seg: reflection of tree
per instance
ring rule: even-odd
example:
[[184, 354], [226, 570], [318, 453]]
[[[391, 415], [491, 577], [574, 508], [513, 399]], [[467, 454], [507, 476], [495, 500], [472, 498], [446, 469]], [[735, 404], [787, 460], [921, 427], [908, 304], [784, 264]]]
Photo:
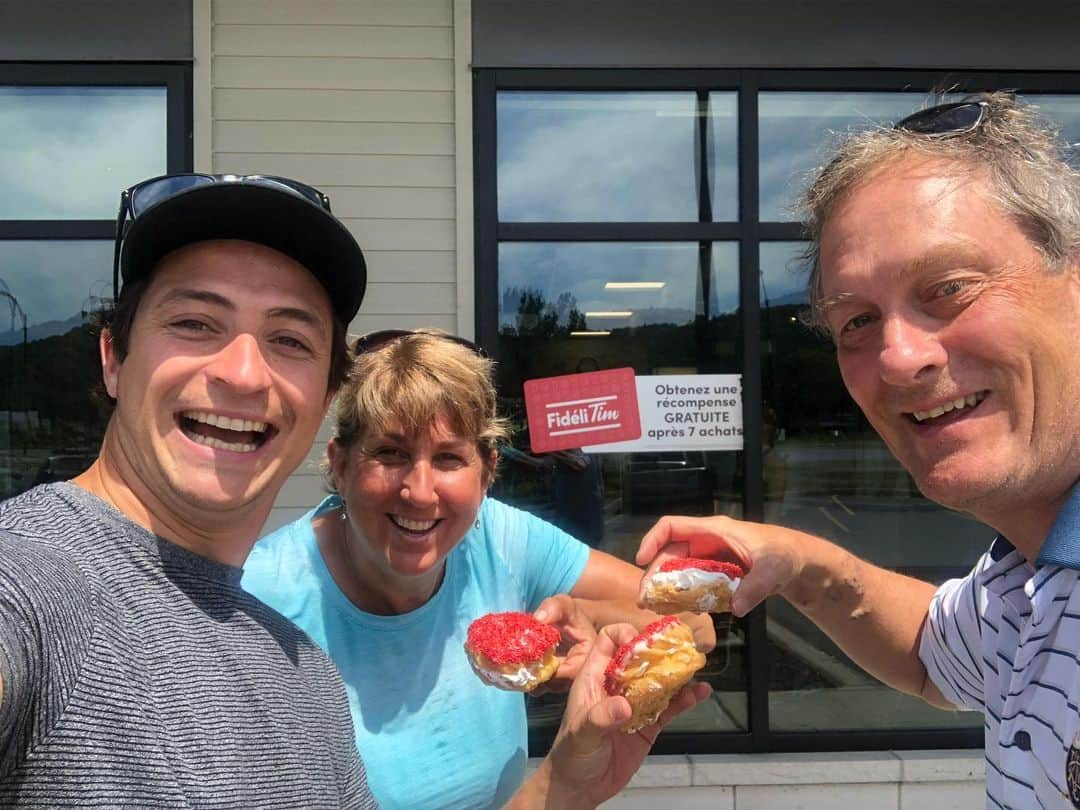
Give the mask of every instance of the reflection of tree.
[[503, 325], [500, 330], [500, 334], [542, 337], [550, 337], [560, 334], [565, 335], [572, 331], [584, 330], [586, 326], [584, 314], [578, 309], [575, 296], [569, 291], [562, 292], [553, 305], [548, 303], [540, 290], [532, 288], [512, 287], [504, 290], [501, 311], [516, 313], [513, 325]]

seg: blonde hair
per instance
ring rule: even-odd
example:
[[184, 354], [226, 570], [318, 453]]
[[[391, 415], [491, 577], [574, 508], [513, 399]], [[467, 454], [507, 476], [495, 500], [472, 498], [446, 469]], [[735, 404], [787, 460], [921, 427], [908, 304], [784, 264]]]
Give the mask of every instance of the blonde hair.
[[832, 160], [821, 170], [803, 195], [804, 223], [810, 244], [804, 256], [810, 266], [808, 323], [827, 331], [820, 307], [823, 295], [820, 260], [820, 240], [824, 226], [835, 206], [863, 182], [871, 182], [875, 173], [909, 155], [948, 160], [956, 164], [959, 172], [981, 173], [986, 177], [992, 197], [1001, 210], [1017, 224], [1046, 259], [1048, 267], [1059, 270], [1080, 255], [1080, 174], [1069, 162], [1057, 128], [1037, 115], [1034, 107], [1020, 103], [1011, 92], [997, 92], [974, 95], [967, 100], [986, 103], [983, 121], [970, 132], [935, 136], [887, 127], [851, 134], [841, 142]]
[[[346, 379], [334, 400], [333, 413], [335, 443], [342, 449], [347, 449], [370, 434], [384, 432], [392, 426], [411, 436], [427, 432], [442, 415], [456, 434], [474, 440], [485, 464], [494, 473], [493, 455], [510, 434], [508, 421], [497, 414], [497, 395], [493, 380], [494, 362], [463, 345], [447, 339], [448, 334], [435, 330], [425, 330], [399, 336], [354, 357]], [[334, 488], [332, 477], [326, 474], [328, 486]]]

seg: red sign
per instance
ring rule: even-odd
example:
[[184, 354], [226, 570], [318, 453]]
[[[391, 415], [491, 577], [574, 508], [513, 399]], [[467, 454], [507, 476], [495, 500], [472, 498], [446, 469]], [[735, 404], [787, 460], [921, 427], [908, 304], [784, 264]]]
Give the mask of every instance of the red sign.
[[525, 400], [532, 452], [537, 453], [640, 438], [641, 431], [634, 372], [631, 367], [529, 380], [524, 383]]

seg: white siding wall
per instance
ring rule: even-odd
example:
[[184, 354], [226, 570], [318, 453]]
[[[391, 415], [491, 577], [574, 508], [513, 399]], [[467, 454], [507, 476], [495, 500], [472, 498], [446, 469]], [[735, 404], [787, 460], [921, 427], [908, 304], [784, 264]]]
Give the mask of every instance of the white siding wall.
[[[468, 3], [440, 0], [196, 0], [196, 46], [196, 128], [196, 163], [215, 172], [280, 174], [311, 183], [329, 194], [335, 211], [359, 240], [367, 258], [369, 285], [365, 301], [350, 331], [358, 333], [380, 328], [429, 326], [471, 334], [472, 311], [462, 293], [471, 294], [471, 266], [459, 271], [457, 210], [464, 200], [471, 210], [471, 160], [456, 160], [455, 109], [471, 109], [471, 100], [454, 96], [470, 86], [459, 77], [468, 71], [468, 30], [455, 31], [454, 15], [467, 17]], [[313, 505], [321, 495], [320, 481], [310, 462], [295, 474], [282, 491], [268, 526], [277, 526]], [[462, 189], [458, 189], [457, 172], [468, 170]], [[321, 455], [322, 441], [311, 453], [311, 461]], [[462, 253], [471, 261], [471, 244]]]

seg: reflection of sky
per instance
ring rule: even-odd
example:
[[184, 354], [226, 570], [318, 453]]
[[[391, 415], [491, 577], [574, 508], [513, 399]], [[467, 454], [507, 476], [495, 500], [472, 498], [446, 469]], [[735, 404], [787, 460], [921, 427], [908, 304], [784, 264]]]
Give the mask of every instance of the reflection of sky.
[[[0, 278], [26, 314], [29, 327], [48, 321], [64, 321], [78, 316], [85, 307], [90, 296], [103, 297], [111, 295], [111, 276], [112, 244], [111, 240], [79, 241], [16, 241], [2, 240], [0, 244]], [[6, 298], [0, 298], [0, 332], [8, 332], [12, 327]]]
[[[828, 159], [838, 139], [848, 132], [879, 124], [888, 125], [927, 105], [929, 96], [923, 92], [887, 93], [764, 92], [759, 95], [760, 193], [760, 220], [765, 221], [790, 221], [798, 216], [791, 208], [814, 170]], [[1039, 106], [1042, 115], [1062, 126], [1065, 139], [1071, 143], [1080, 143], [1080, 95], [1028, 95], [1021, 98]], [[956, 100], [962, 97], [954, 94], [940, 97], [945, 101]]]
[[[558, 92], [502, 91], [497, 96], [499, 220], [506, 221], [698, 221], [695, 169], [696, 95], [692, 92]], [[710, 98], [710, 160], [721, 165], [712, 172], [714, 219], [729, 220], [737, 216], [736, 159], [736, 102], [734, 93], [711, 93]]]
[[162, 87], [0, 87], [0, 130], [3, 134], [3, 150], [0, 154], [0, 219], [114, 219], [118, 208], [120, 191], [137, 181], [166, 172], [166, 90]]
[[[699, 274], [698, 247], [696, 243], [503, 243], [499, 245], [500, 326], [514, 326], [517, 303], [504, 301], [508, 290], [537, 290], [548, 304], [555, 304], [563, 293], [569, 292], [576, 300], [576, 308], [583, 313], [593, 311], [632, 311], [632, 316], [615, 318], [587, 317], [587, 328], [595, 330], [659, 323], [685, 324], [704, 311]], [[738, 304], [738, 249], [735, 243], [714, 243], [710, 281], [709, 316], [735, 311]], [[607, 281], [658, 281], [666, 283], [662, 289], [634, 290], [610, 290], [603, 287]]]
[[759, 293], [760, 306], [764, 309], [770, 306], [782, 306], [807, 303], [806, 291], [808, 275], [808, 269], [800, 259], [801, 253], [807, 245], [801, 242], [765, 242], [760, 244], [760, 269], [761, 273]]
[[759, 96], [759, 176], [760, 220], [765, 221], [788, 221], [798, 218], [792, 208], [810, 173], [827, 159], [838, 138], [847, 132], [866, 128], [873, 124], [890, 124], [915, 110], [926, 97], [925, 93], [904, 93], [762, 92]]

